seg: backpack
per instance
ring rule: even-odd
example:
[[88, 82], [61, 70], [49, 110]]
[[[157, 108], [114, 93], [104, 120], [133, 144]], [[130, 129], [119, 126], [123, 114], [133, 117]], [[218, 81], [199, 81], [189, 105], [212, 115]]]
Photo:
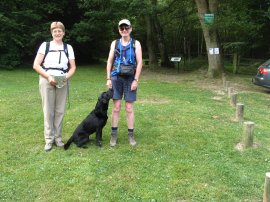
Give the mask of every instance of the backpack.
[[[120, 41], [120, 39], [117, 39], [115, 43], [115, 49], [114, 54], [115, 52], [113, 62], [114, 60], [118, 53], [119, 54], [120, 54], [118, 50], [117, 49], [118, 45]], [[134, 51], [134, 52], [136, 56], [136, 49], [135, 44], [136, 40], [132, 38], [132, 42], [131, 40], [132, 44], [132, 47]]]
[[[49, 51], [50, 52], [55, 52], [55, 50], [50, 50], [50, 42], [46, 42], [46, 46], [44, 58], [45, 59]], [[60, 50], [60, 51], [64, 51], [65, 54], [67, 58], [69, 57], [67, 45], [66, 43], [63, 43], [64, 47], [64, 50]]]
[[[46, 57], [49, 52], [59, 52], [55, 50], [50, 50], [50, 42], [46, 42], [46, 46], [45, 53], [42, 64], [44, 63]], [[66, 43], [63, 43], [64, 48], [63, 50], [59, 50], [59, 51], [63, 51], [68, 59], [69, 57], [67, 45]], [[67, 70], [59, 69], [61, 70], [65, 72], [65, 73], [69, 71], [69, 66]], [[43, 68], [47, 70], [52, 69], [54, 68], [45, 68], [43, 65]], [[61, 57], [61, 53], [59, 59], [59, 63], [60, 65]]]
[[[116, 66], [114, 66], [115, 59], [116, 57], [121, 55], [121, 48], [119, 52], [118, 47], [118, 46], [120, 42], [120, 39], [117, 39], [115, 42], [115, 48], [114, 53], [113, 64], [111, 70], [111, 76], [115, 76], [119, 74], [126, 75], [133, 75], [134, 73], [134, 69], [132, 68], [133, 69], [129, 68], [132, 66], [128, 65], [125, 65], [121, 66], [122, 67], [129, 67], [125, 70], [127, 71], [122, 71], [125, 69], [121, 68], [120, 69], [120, 63], [119, 61], [117, 68]], [[131, 38], [131, 45], [134, 52], [135, 59], [134, 64], [136, 67], [136, 53], [135, 44], [136, 40]], [[128, 71], [131, 70], [133, 71]]]

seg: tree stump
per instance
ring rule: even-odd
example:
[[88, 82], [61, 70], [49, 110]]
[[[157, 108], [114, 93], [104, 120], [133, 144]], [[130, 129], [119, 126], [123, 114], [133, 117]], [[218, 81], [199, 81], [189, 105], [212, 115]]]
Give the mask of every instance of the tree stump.
[[237, 103], [236, 108], [236, 121], [241, 122], [243, 122], [244, 118], [243, 119], [244, 109], [244, 104], [240, 103]]
[[242, 139], [242, 143], [244, 148], [248, 148], [253, 146], [253, 136], [254, 124], [255, 126], [254, 122], [248, 121], [249, 122], [244, 122], [244, 127]]
[[232, 87], [228, 87], [228, 98], [230, 98], [232, 93], [234, 92], [234, 88]]
[[270, 172], [267, 172], [266, 175], [265, 180], [264, 191], [263, 202], [270, 202]]
[[230, 105], [234, 107], [236, 107], [237, 99], [237, 93], [232, 93], [230, 99]]

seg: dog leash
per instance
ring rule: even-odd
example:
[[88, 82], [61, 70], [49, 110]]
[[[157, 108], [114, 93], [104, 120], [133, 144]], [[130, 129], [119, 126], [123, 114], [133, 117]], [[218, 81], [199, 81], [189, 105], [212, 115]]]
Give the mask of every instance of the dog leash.
[[70, 104], [70, 91], [69, 84], [69, 80], [67, 80], [67, 94], [68, 104], [68, 108], [69, 110], [71, 105]]

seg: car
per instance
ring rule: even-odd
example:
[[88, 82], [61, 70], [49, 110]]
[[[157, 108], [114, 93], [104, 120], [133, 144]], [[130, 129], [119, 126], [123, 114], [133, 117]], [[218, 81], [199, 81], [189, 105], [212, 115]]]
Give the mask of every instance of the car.
[[270, 89], [270, 59], [268, 60], [258, 67], [258, 70], [256, 75], [252, 80], [253, 84], [264, 87]]

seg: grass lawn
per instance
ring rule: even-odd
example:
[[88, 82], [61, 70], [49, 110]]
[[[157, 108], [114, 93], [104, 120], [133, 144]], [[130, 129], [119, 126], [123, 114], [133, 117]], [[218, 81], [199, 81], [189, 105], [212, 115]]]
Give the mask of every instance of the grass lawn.
[[[95, 147], [93, 135], [87, 149], [79, 149], [73, 143], [68, 151], [54, 147], [51, 152], [44, 152], [43, 122], [43, 116], [38, 88], [38, 75], [30, 68], [10, 71], [0, 70], [0, 161], [0, 200], [7, 201], [153, 201], [262, 201], [265, 173], [269, 171], [270, 163], [270, 126], [269, 122], [270, 112], [270, 103], [269, 92], [250, 83], [251, 75], [229, 76], [229, 80], [238, 92], [238, 101], [245, 104], [244, 117], [246, 121], [255, 121], [254, 141], [259, 147], [239, 151], [235, 149], [235, 145], [240, 142], [243, 130], [243, 125], [234, 121], [235, 109], [229, 105], [229, 100], [223, 87], [221, 79], [205, 79], [203, 69], [192, 72], [182, 72], [172, 71], [168, 73], [161, 71], [144, 70], [140, 79], [139, 85], [138, 100], [135, 105], [136, 121], [135, 133], [138, 145], [133, 148], [128, 143], [126, 122], [124, 109], [122, 109], [119, 127], [119, 139], [118, 144], [114, 149], [109, 146], [111, 118], [111, 103], [109, 111], [109, 120], [103, 131], [103, 148]], [[98, 95], [106, 89], [105, 71], [104, 66], [79, 67], [71, 82], [70, 91], [70, 108], [66, 110], [63, 131], [63, 141], [67, 141], [76, 127], [95, 106]]]

